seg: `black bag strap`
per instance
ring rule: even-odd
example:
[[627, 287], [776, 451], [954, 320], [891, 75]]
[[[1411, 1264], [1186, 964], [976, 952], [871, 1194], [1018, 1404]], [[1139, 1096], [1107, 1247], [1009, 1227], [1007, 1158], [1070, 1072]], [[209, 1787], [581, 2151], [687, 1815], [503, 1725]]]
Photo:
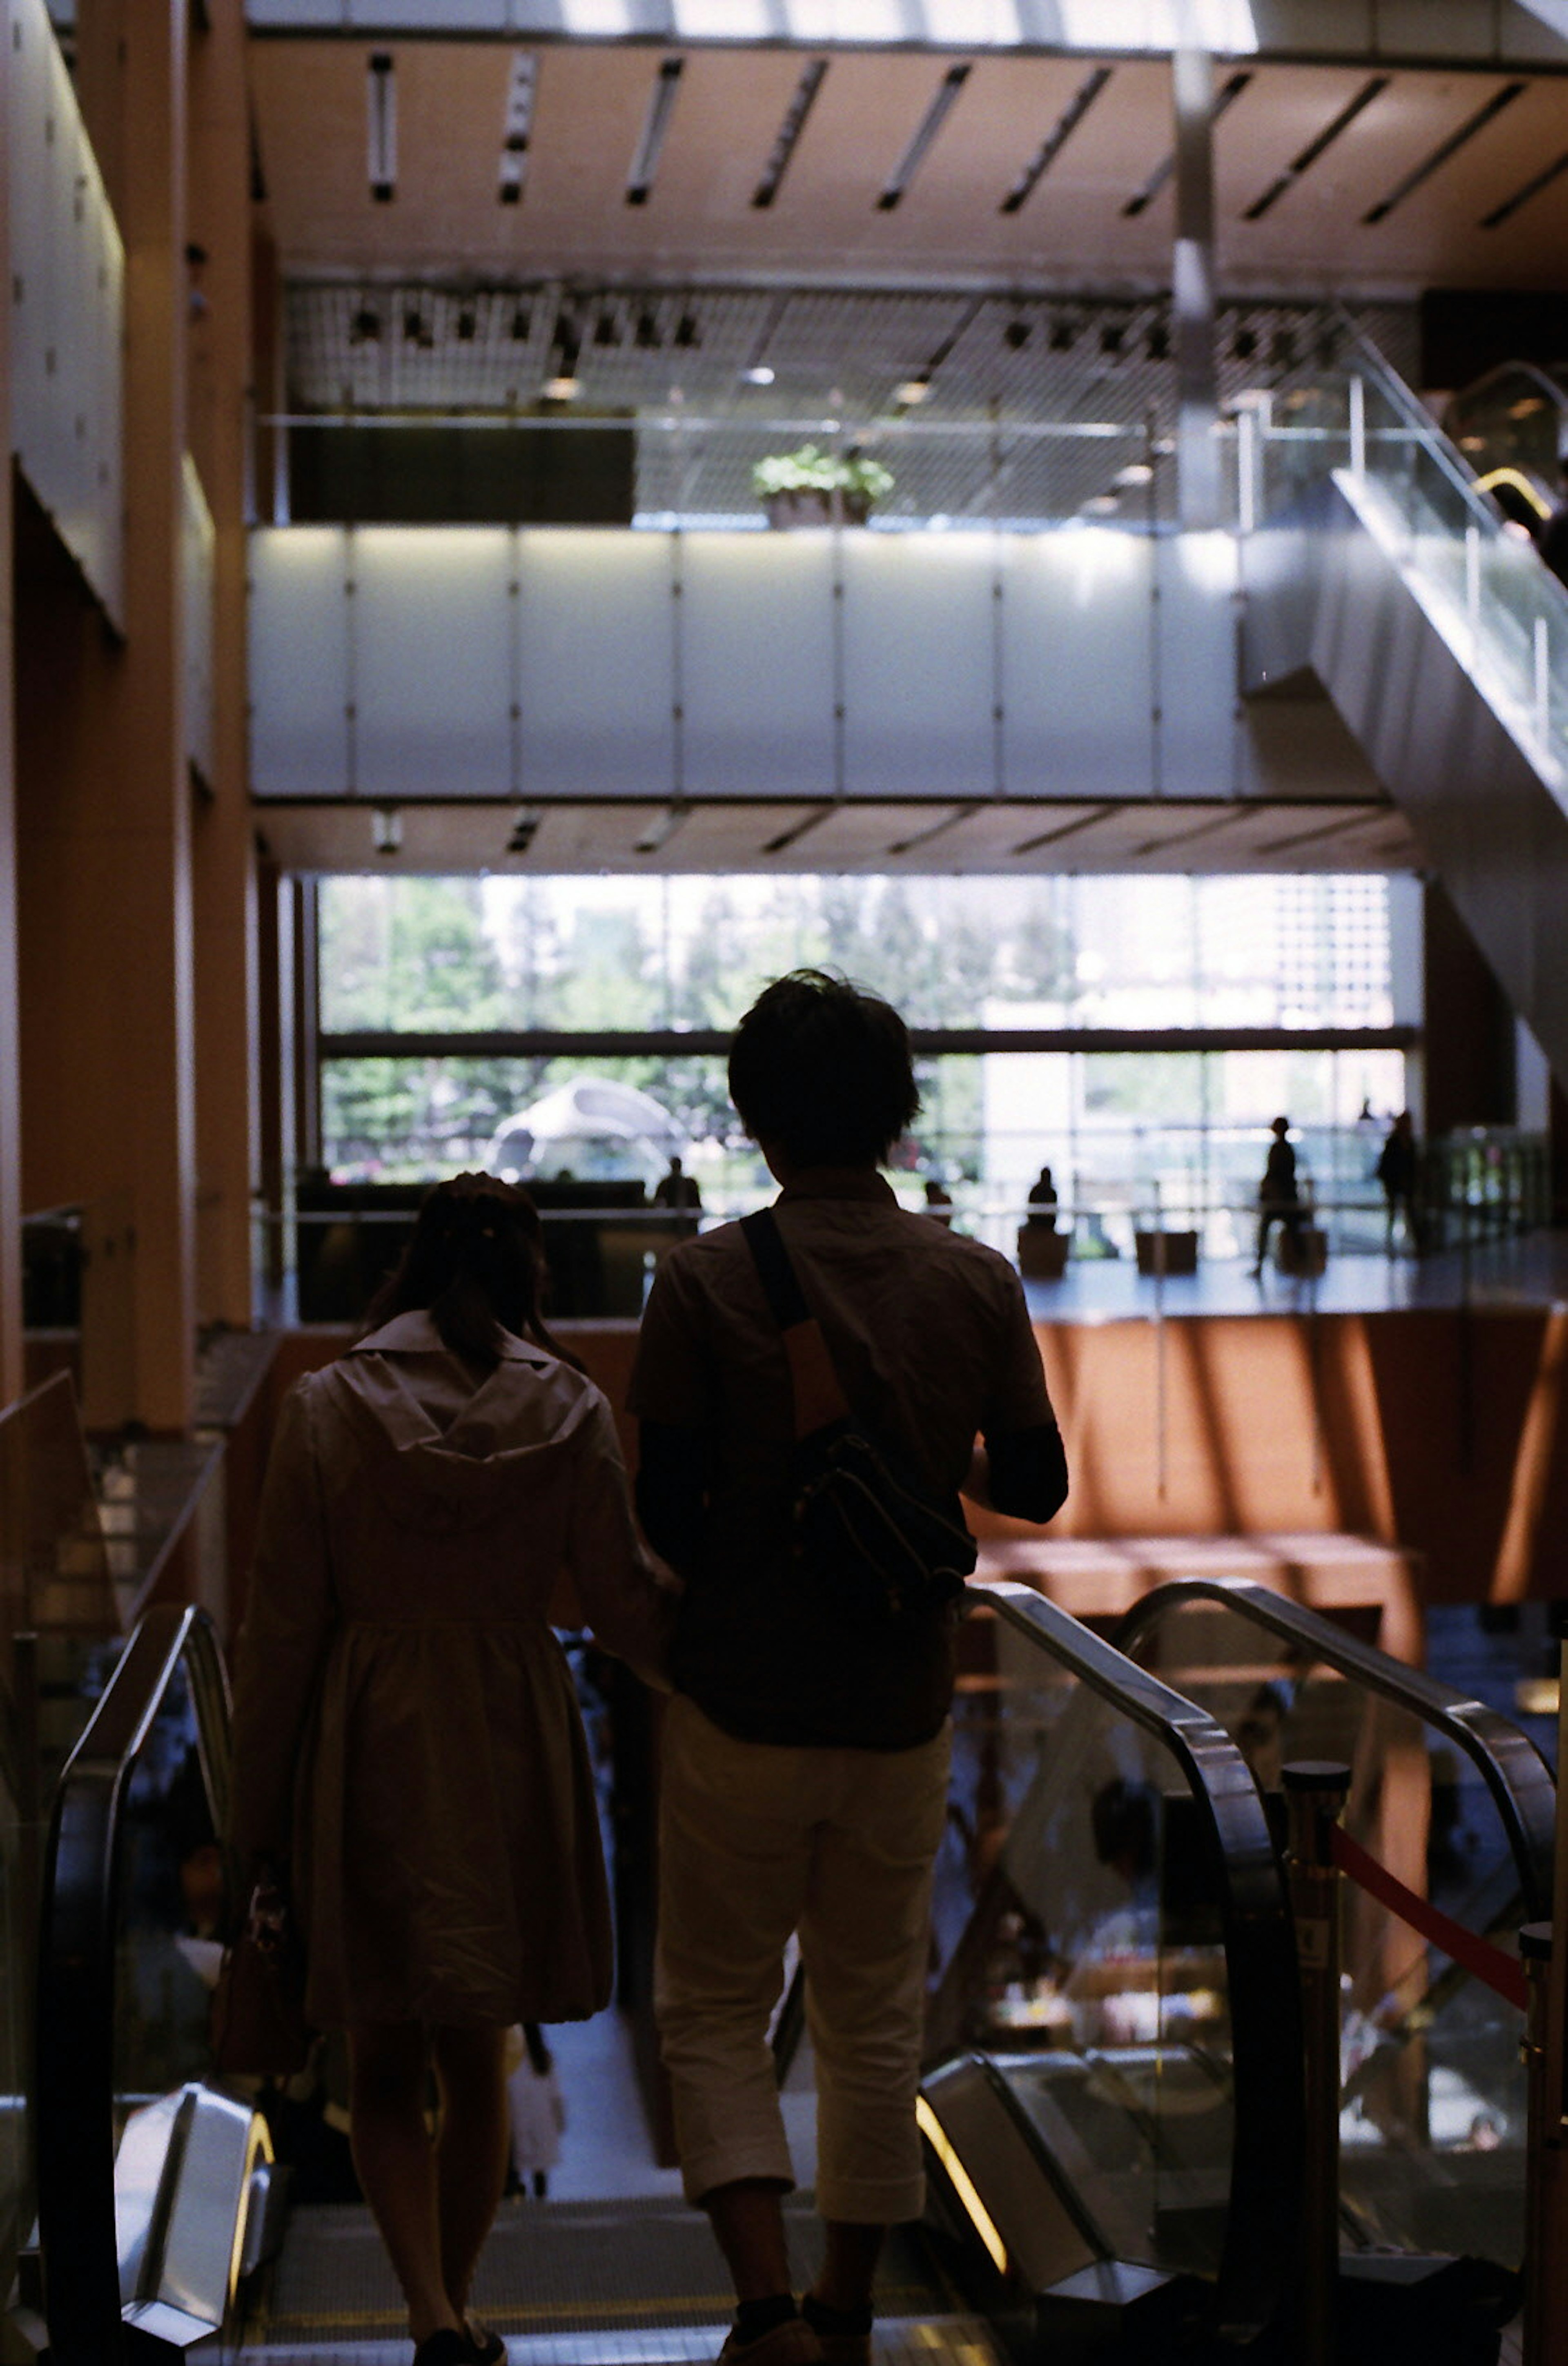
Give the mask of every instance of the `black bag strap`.
[[787, 1331], [813, 1320], [772, 1208], [755, 1211], [740, 1220], [772, 1314], [781, 1331]]

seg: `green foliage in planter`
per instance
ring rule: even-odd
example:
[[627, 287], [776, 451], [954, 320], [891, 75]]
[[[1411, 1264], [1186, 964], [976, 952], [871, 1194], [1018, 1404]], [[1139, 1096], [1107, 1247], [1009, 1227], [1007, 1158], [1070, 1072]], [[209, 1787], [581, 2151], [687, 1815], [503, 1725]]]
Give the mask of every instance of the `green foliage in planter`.
[[761, 500], [798, 491], [863, 495], [871, 501], [884, 498], [895, 486], [893, 473], [879, 462], [857, 454], [840, 456], [823, 452], [812, 443], [786, 455], [770, 456], [755, 465], [752, 471], [753, 489]]

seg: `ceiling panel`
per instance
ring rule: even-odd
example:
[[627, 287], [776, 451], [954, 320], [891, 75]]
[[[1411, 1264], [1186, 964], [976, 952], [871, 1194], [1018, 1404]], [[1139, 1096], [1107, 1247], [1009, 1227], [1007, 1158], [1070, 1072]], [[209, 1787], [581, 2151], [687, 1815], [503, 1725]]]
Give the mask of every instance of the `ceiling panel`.
[[[910, 53], [840, 53], [831, 58], [774, 206], [750, 202], [801, 70], [801, 51], [700, 50], [686, 53], [649, 202], [626, 203], [626, 176], [661, 61], [682, 53], [649, 47], [536, 46], [537, 97], [523, 202], [502, 206], [496, 194], [511, 43], [394, 42], [400, 164], [395, 200], [374, 204], [367, 175], [367, 43], [274, 39], [251, 44], [259, 147], [285, 266], [294, 274], [655, 279], [698, 276], [913, 285], [923, 277], [971, 285], [1156, 289], [1169, 279], [1170, 186], [1134, 218], [1124, 208], [1172, 146], [1169, 76], [1163, 63], [1108, 61], [1105, 83], [1020, 211], [1002, 213], [1001, 199], [1096, 63], [1091, 58], [979, 57], [898, 206], [880, 209], [876, 197], [939, 89], [949, 61]], [[1483, 218], [1568, 148], [1568, 83], [1543, 75], [1375, 225], [1363, 218], [1506, 84], [1498, 73], [1392, 70], [1389, 84], [1256, 223], [1242, 216], [1364, 84], [1371, 66], [1259, 65], [1216, 128], [1217, 242], [1222, 279], [1255, 291], [1390, 290], [1432, 282], [1561, 286], [1568, 263], [1568, 185], [1551, 186], [1491, 231]]]
[[1414, 869], [1417, 853], [1403, 817], [1387, 806], [1296, 807], [1127, 801], [1114, 806], [988, 804], [942, 816], [926, 805], [705, 805], [695, 807], [648, 853], [637, 846], [669, 813], [656, 804], [600, 803], [529, 807], [536, 825], [525, 855], [506, 852], [516, 815], [511, 807], [446, 805], [400, 807], [402, 847], [394, 858], [375, 854], [371, 806], [269, 804], [257, 817], [267, 851], [283, 868], [295, 871], [716, 873], [740, 872], [980, 874], [1136, 871], [1219, 872]]

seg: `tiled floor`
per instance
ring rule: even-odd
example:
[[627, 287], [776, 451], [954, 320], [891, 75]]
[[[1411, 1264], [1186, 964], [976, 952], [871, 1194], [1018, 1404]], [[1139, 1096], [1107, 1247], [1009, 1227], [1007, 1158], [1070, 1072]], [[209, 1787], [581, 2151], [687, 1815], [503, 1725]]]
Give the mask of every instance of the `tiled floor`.
[[1245, 1259], [1201, 1261], [1195, 1274], [1157, 1280], [1141, 1274], [1128, 1258], [1071, 1260], [1059, 1281], [1028, 1281], [1024, 1287], [1035, 1318], [1098, 1322], [1169, 1315], [1364, 1313], [1464, 1304], [1568, 1303], [1568, 1234], [1542, 1232], [1420, 1258], [1359, 1255], [1333, 1256], [1316, 1279], [1289, 1279], [1269, 1269], [1255, 1281]]

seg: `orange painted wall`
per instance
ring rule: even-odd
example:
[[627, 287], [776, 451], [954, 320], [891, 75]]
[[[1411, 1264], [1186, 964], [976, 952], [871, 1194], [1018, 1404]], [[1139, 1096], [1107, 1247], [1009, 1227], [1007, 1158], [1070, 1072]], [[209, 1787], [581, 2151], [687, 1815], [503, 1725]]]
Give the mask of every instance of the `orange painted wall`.
[[[1427, 1599], [1446, 1602], [1568, 1594], [1568, 1406], [1558, 1394], [1568, 1369], [1568, 1315], [1529, 1309], [1298, 1317], [1193, 1318], [1038, 1326], [1043, 1363], [1067, 1444], [1074, 1490], [1052, 1533], [1078, 1538], [1348, 1531], [1399, 1544], [1424, 1557]], [[559, 1326], [618, 1408], [623, 1402], [637, 1334], [630, 1324]], [[339, 1351], [345, 1334], [296, 1333], [285, 1342], [275, 1369], [275, 1389]], [[975, 1525], [983, 1537], [1031, 1536], [1025, 1526], [977, 1512]]]

